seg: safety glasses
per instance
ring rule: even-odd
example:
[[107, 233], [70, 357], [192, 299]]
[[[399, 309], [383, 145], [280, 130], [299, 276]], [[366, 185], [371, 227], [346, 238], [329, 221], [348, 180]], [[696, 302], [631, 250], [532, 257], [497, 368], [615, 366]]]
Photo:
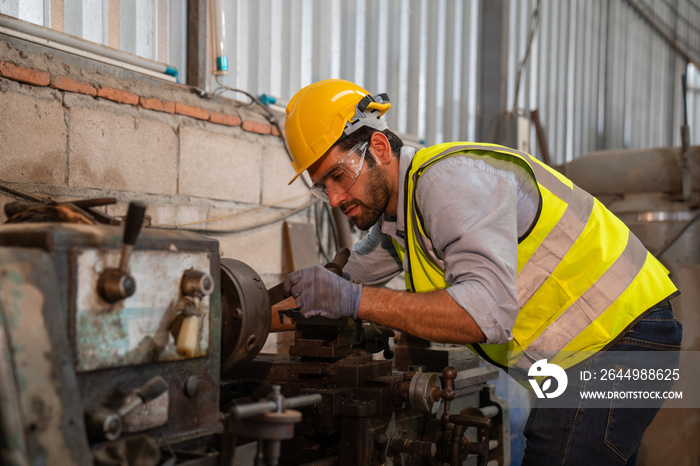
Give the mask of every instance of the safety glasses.
[[359, 175], [363, 165], [368, 145], [368, 142], [363, 142], [356, 145], [341, 159], [316, 180], [311, 187], [311, 192], [316, 196], [325, 202], [329, 202], [328, 193], [341, 194], [347, 192], [355, 182]]

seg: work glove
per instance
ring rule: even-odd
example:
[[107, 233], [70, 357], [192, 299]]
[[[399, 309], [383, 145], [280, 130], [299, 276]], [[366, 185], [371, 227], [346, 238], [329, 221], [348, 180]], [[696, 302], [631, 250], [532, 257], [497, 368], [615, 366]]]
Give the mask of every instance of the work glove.
[[333, 319], [348, 317], [357, 318], [362, 289], [362, 285], [353, 283], [339, 276], [320, 266], [314, 266], [290, 273], [284, 283], [285, 290], [295, 298], [296, 303], [305, 317], [309, 317], [318, 315]]

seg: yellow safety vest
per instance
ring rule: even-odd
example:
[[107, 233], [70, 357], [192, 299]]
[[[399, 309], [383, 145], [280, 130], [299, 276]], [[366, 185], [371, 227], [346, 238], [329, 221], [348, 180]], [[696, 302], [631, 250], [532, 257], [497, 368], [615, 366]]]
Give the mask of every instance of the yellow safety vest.
[[506, 344], [468, 345], [484, 358], [516, 375], [528, 370], [532, 363], [544, 357], [566, 369], [614, 343], [616, 337], [637, 321], [647, 310], [675, 293], [677, 289], [668, 277], [668, 270], [654, 258], [624, 224], [596, 199], [575, 185], [565, 177], [528, 154], [498, 145], [463, 142], [442, 144], [417, 151], [405, 181], [406, 250], [393, 241], [401, 259], [408, 253], [407, 289], [418, 293], [447, 288], [443, 271], [437, 263], [429, 236], [424, 230], [415, 201], [416, 185], [422, 173], [439, 159], [464, 153], [510, 161], [526, 169], [536, 182], [540, 197], [538, 213], [530, 230], [519, 239], [516, 286], [520, 309], [512, 330], [513, 339]]

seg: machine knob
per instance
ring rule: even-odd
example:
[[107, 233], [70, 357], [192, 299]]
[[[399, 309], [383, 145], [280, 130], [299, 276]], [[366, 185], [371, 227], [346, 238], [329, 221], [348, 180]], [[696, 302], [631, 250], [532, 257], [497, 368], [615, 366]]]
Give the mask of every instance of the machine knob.
[[98, 282], [98, 289], [100, 294], [106, 302], [113, 303], [131, 296], [135, 293], [136, 286], [135, 281], [131, 275], [127, 273], [122, 273], [119, 269], [107, 268], [101, 275]]
[[182, 293], [187, 296], [202, 297], [210, 295], [214, 289], [214, 281], [210, 274], [192, 269], [189, 269], [183, 274], [183, 278], [181, 284]]

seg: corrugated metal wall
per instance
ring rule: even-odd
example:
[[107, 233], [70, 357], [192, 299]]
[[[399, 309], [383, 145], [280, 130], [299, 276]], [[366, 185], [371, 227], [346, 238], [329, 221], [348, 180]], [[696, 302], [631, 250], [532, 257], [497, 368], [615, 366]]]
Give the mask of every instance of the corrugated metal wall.
[[[326, 78], [345, 78], [359, 83], [372, 92], [388, 92], [394, 106], [387, 115], [391, 128], [429, 144], [452, 140], [475, 140], [479, 113], [479, 44], [482, 0], [226, 0], [224, 4], [229, 75], [223, 77], [223, 84], [259, 95], [263, 93], [285, 101], [304, 85]], [[537, 108], [545, 130], [553, 163], [561, 163], [588, 152], [603, 149], [680, 145], [679, 126], [682, 122], [681, 77], [687, 64], [639, 13], [643, 11], [700, 61], [700, 6], [693, 0], [514, 0], [507, 2], [507, 76], [486, 76], [482, 78], [507, 80], [507, 111], [517, 107], [526, 113]], [[0, 12], [173, 65], [184, 73], [186, 58], [186, 0], [0, 0]], [[700, 141], [700, 73], [691, 66], [689, 70], [688, 109], [692, 143]], [[519, 86], [517, 103], [515, 78], [518, 65], [525, 55], [532, 14], [537, 5], [539, 22]], [[538, 153], [533, 130], [531, 137], [532, 152]], [[484, 44], [486, 53], [502, 53]], [[212, 76], [210, 90], [218, 87]]]
[[[387, 115], [390, 125], [402, 133], [411, 134], [428, 143], [474, 138], [477, 119], [479, 1], [441, 0], [237, 0], [226, 2], [227, 28], [231, 73], [222, 81], [230, 86], [287, 100], [302, 86], [324, 78], [345, 78], [359, 83], [372, 92], [388, 92], [394, 105]], [[514, 102], [516, 69], [525, 52], [531, 16], [538, 0], [509, 1], [508, 34], [508, 105], [529, 111], [538, 108], [554, 163], [562, 163], [587, 152], [609, 148], [637, 148], [679, 144], [679, 126], [681, 122], [680, 77], [687, 64], [633, 9], [627, 0], [544, 0], [540, 3], [539, 24], [521, 80], [518, 101]], [[689, 76], [691, 83], [689, 105], [692, 141], [700, 139], [699, 123], [698, 74], [692, 71]], [[690, 0], [685, 0], [674, 10], [692, 21], [677, 31], [691, 47], [700, 42], [692, 22], [694, 9]], [[667, 8], [667, 21], [682, 21]], [[534, 131], [531, 136], [533, 152], [537, 152]]]
[[[588, 152], [603, 149], [680, 145], [680, 126], [682, 122], [681, 77], [687, 64], [651, 26], [625, 0], [574, 0], [563, 2], [556, 0], [542, 0], [540, 10], [540, 27], [533, 43], [532, 55], [522, 81], [517, 106], [529, 110], [538, 109], [547, 134], [550, 151], [556, 162], [561, 163]], [[511, 79], [523, 51], [528, 24], [526, 19], [537, 4], [536, 0], [511, 2], [511, 28], [509, 64]], [[688, 100], [692, 142], [698, 143], [700, 128], [698, 90], [691, 87]], [[678, 36], [687, 38], [687, 44], [693, 47], [700, 43], [700, 18], [695, 14], [695, 28], [678, 29]], [[688, 79], [697, 88], [698, 74], [691, 65]], [[686, 0], [684, 10], [689, 18], [693, 17], [693, 9]], [[513, 99], [515, 83], [509, 80], [509, 103]], [[669, 22], [681, 20], [667, 12]]]
[[443, 0], [235, 0], [225, 2], [226, 28], [230, 74], [222, 79], [226, 85], [287, 100], [304, 85], [326, 78], [343, 78], [356, 82], [372, 92], [387, 92], [392, 100], [392, 109], [387, 115], [391, 127], [400, 131], [431, 141], [474, 137], [478, 16], [479, 2]]

